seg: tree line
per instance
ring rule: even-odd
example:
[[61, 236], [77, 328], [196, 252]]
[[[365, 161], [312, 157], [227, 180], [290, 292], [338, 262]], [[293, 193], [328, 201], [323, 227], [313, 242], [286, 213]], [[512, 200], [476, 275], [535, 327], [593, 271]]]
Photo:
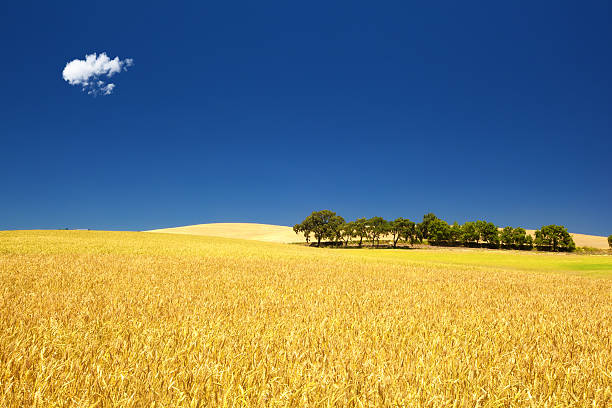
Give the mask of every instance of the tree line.
[[493, 223], [480, 220], [466, 222], [461, 225], [456, 222], [451, 225], [431, 213], [425, 214], [421, 222], [417, 223], [405, 218], [399, 218], [389, 221], [381, 217], [361, 218], [347, 222], [344, 218], [329, 210], [315, 211], [293, 227], [296, 234], [302, 233], [309, 244], [319, 246], [324, 242], [328, 245], [342, 246], [356, 245], [361, 248], [366, 241], [373, 247], [380, 247], [380, 240], [387, 241], [395, 249], [400, 242], [409, 245], [426, 242], [431, 245], [444, 246], [458, 246], [532, 250], [534, 247], [539, 250], [556, 251], [572, 251], [577, 248], [566, 227], [558, 225], [546, 225], [535, 232], [535, 238], [528, 234], [524, 228], [507, 226], [502, 229]]

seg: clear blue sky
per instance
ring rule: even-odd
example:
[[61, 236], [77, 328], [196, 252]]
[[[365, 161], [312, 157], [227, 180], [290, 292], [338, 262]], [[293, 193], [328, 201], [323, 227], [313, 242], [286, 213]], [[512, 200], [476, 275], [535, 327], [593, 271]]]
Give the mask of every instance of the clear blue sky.
[[[293, 225], [314, 209], [333, 209], [347, 218], [378, 215], [388, 218], [403, 216], [417, 221], [429, 210], [450, 222], [485, 219], [500, 225], [535, 227], [551, 223], [567, 225], [572, 232], [612, 234], [612, 7], [609, 1], [409, 2], [154, 2], [23, 2], [4, 4], [0, 27], [3, 78], [0, 95], [0, 229], [62, 228], [143, 229], [210, 222], [254, 222]], [[96, 52], [135, 60], [133, 66], [111, 78], [116, 87], [111, 95], [92, 96], [63, 80], [62, 71], [68, 62]]]

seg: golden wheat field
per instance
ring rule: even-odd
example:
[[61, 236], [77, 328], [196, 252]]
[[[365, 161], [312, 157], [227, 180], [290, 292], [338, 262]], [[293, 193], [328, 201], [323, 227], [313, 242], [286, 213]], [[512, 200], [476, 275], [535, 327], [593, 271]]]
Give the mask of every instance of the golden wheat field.
[[159, 407], [190, 406], [275, 406], [536, 407], [609, 407], [612, 403], [612, 257], [538, 254], [492, 251], [337, 250], [198, 236], [124, 232], [50, 231], [0, 232], [0, 406]]

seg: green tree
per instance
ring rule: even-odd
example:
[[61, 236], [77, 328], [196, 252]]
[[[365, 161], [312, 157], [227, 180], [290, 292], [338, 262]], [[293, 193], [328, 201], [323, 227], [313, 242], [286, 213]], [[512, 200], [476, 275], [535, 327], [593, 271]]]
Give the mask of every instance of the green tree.
[[529, 249], [529, 250], [533, 249], [534, 244], [534, 240], [532, 236], [528, 234], [527, 233], [524, 245], [519, 249]]
[[336, 243], [340, 242], [342, 238], [342, 226], [346, 223], [343, 217], [336, 215], [332, 216], [328, 224], [328, 239]]
[[317, 246], [320, 246], [321, 240], [328, 239], [332, 241], [337, 241], [340, 236], [340, 228], [345, 222], [343, 218], [332, 211], [328, 210], [322, 210], [320, 211], [315, 211], [310, 215], [301, 223], [302, 227], [299, 227], [300, 223], [294, 227], [294, 232], [298, 226], [298, 230], [312, 232], [317, 242]]
[[369, 236], [372, 242], [372, 246], [376, 245], [377, 246], [379, 245], [380, 237], [385, 234], [388, 230], [388, 222], [381, 217], [373, 217], [368, 220], [366, 227], [368, 232], [368, 236]]
[[461, 240], [464, 246], [469, 246], [473, 243], [478, 244], [479, 238], [480, 238], [480, 234], [478, 230], [475, 222], [465, 222], [462, 227], [462, 236]]
[[571, 236], [568, 232], [566, 227], [558, 225], [548, 225], [543, 227], [535, 232], [535, 244], [540, 249], [548, 249], [556, 252], [560, 250], [569, 251], [575, 250], [575, 244]]
[[490, 222], [484, 222], [483, 220], [481, 225], [480, 223], [480, 236], [483, 241], [488, 244], [489, 247], [499, 247], [499, 228], [494, 224]]
[[457, 243], [461, 242], [463, 231], [462, 226], [460, 225], [456, 222], [454, 222], [450, 227], [450, 243], [453, 245], [457, 245]]
[[418, 224], [418, 226], [422, 239], [429, 239], [430, 232], [430, 228], [429, 227], [431, 223], [438, 219], [436, 215], [432, 213], [428, 213], [423, 216], [423, 218], [422, 222]]
[[343, 217], [337, 216], [338, 218], [332, 223], [330, 227], [329, 240], [338, 245], [343, 239], [343, 227], [346, 223]]
[[526, 230], [520, 227], [513, 229], [512, 240], [514, 246], [518, 249], [531, 249], [533, 246], [533, 239], [531, 235], [527, 234]]
[[483, 235], [483, 231], [485, 228], [487, 223], [485, 221], [481, 220], [477, 220], [476, 222], [475, 220], [475, 225], [478, 235], [477, 244], [480, 244], [480, 241]]
[[344, 242], [344, 246], [347, 247], [353, 237], [357, 236], [356, 233], [355, 223], [353, 220], [352, 222], [348, 222], [343, 224], [340, 229], [341, 233], [341, 237]]
[[[296, 234], [296, 235], [302, 232], [302, 224], [300, 223], [301, 224], [296, 224], [293, 226], [293, 230]], [[306, 241], [308, 244], [309, 240], [309, 236], [305, 236]]]
[[312, 219], [309, 215], [303, 222], [294, 226], [293, 229], [296, 234], [303, 233], [304, 236], [307, 243], [311, 242], [310, 241], [310, 235], [312, 232]]
[[610, 248], [612, 248], [612, 236], [611, 234], [608, 238], [608, 243]]
[[411, 221], [407, 220], [407, 224], [402, 233], [402, 237], [408, 244], [412, 245], [416, 242], [420, 242], [422, 241], [419, 230], [416, 223]]
[[400, 217], [393, 221], [389, 222], [388, 227], [389, 232], [392, 234], [393, 242], [393, 247], [396, 248], [398, 241], [402, 238], [407, 236], [410, 238], [414, 229], [415, 223], [409, 220]]
[[359, 247], [362, 247], [363, 239], [368, 237], [368, 227], [367, 229], [368, 220], [365, 218], [360, 218], [355, 221], [354, 222], [355, 232], [355, 236], [360, 238], [359, 239]]
[[505, 227], [504, 227], [500, 235], [500, 240], [503, 245], [508, 248], [513, 246], [514, 244], [514, 228], [510, 227], [511, 226], [507, 226]]
[[429, 222], [428, 229], [428, 240], [431, 244], [436, 245], [442, 245], [446, 244], [450, 241], [451, 229], [447, 222], [443, 220], [437, 218]]

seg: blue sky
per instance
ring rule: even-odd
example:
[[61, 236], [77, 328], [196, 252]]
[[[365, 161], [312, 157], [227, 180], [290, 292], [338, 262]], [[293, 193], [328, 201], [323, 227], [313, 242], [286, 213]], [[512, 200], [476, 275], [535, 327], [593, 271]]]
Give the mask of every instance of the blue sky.
[[[3, 175], [0, 200], [0, 229], [62, 228], [143, 229], [210, 222], [254, 222], [293, 225], [314, 209], [330, 208], [348, 218], [379, 215], [389, 219], [401, 216], [417, 220], [430, 211], [451, 222], [484, 219], [503, 225], [534, 227], [552, 223], [567, 225], [571, 231], [604, 235], [612, 234], [612, 7], [608, 1], [424, 2], [142, 2], [23, 2], [4, 4], [0, 33], [2, 82], [0, 101], [0, 171]], [[111, 58], [133, 59], [134, 65], [106, 79], [116, 85], [111, 95], [90, 95], [61, 78], [67, 62], [104, 51]]]

